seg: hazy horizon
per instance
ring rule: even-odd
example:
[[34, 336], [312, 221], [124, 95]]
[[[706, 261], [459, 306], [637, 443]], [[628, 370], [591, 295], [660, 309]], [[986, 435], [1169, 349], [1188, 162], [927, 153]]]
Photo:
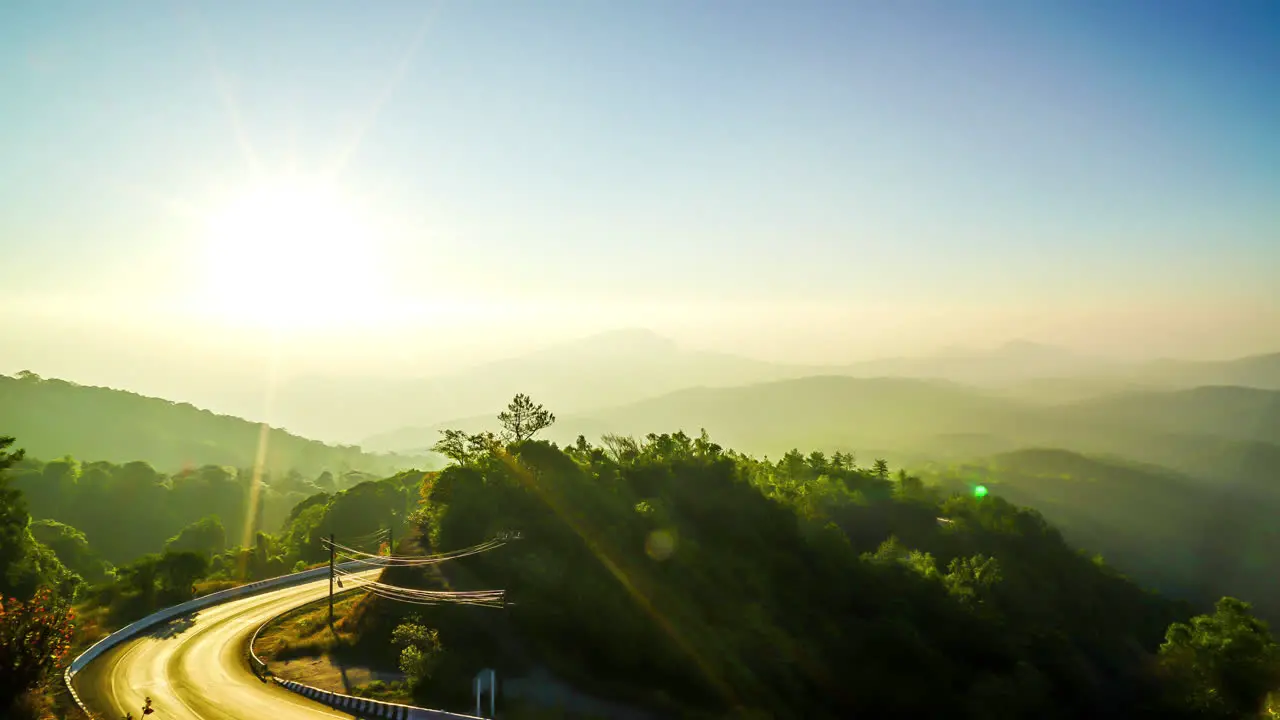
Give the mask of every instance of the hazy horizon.
[[440, 2], [178, 5], [15, 2], [0, 8], [0, 89], [13, 111], [0, 120], [0, 249], [10, 270], [0, 291], [0, 317], [11, 339], [0, 351], [0, 373], [23, 370], [183, 399], [214, 395], [223, 386], [261, 387], [271, 376], [428, 377], [618, 328], [643, 327], [692, 348], [791, 364], [837, 364], [1026, 340], [1122, 359], [1224, 359], [1280, 350], [1280, 311], [1273, 272], [1280, 264], [1279, 94], [1274, 76], [1280, 60], [1272, 5], [1209, 7], [1196, 2], [965, 7], [939, 2], [902, 6], [826, 3], [497, 4]]

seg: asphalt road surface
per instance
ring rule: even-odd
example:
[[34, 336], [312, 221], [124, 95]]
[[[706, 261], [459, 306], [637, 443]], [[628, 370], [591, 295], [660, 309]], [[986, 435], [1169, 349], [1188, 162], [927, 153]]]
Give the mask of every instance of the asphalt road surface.
[[[288, 610], [327, 595], [330, 582], [327, 578], [221, 604], [158, 626], [98, 657], [72, 678], [82, 699], [100, 720], [118, 720], [131, 711], [136, 720], [142, 720], [141, 710], [148, 695], [155, 711], [146, 720], [313, 720], [353, 717], [258, 679], [249, 668], [245, 653], [248, 640], [265, 621]], [[380, 569], [360, 574], [375, 578]]]

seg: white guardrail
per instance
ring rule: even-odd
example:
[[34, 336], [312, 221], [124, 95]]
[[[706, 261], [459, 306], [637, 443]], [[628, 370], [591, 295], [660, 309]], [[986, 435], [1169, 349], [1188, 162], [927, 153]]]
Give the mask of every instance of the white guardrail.
[[[151, 614], [114, 632], [96, 643], [72, 661], [64, 674], [64, 682], [76, 704], [90, 718], [96, 717], [80, 698], [74, 686], [73, 677], [89, 663], [108, 650], [163, 622], [221, 603], [271, 590], [300, 584], [327, 576], [330, 568], [322, 567], [260, 581], [209, 594]], [[396, 720], [483, 720], [477, 717], [344, 695], [272, 677], [269, 678], [284, 688], [337, 709], [347, 710], [358, 717], [389, 718]], [[262, 679], [270, 675], [266, 663], [256, 655], [252, 645], [267, 622], [258, 628], [250, 640], [247, 653], [251, 670]], [[336, 566], [344, 570], [356, 570], [368, 567], [369, 562], [353, 561]], [[350, 583], [341, 593], [359, 586]]]
[[[259, 636], [275, 617], [259, 626], [249, 640], [247, 654], [251, 670], [262, 680], [275, 682], [283, 688], [299, 694], [331, 707], [355, 713], [357, 717], [384, 718], [395, 720], [448, 720], [453, 719], [484, 720], [475, 716], [463, 715], [437, 710], [380, 701], [335, 693], [292, 681], [282, 680], [271, 673], [266, 662], [256, 655], [255, 647]], [[351, 582], [345, 589], [335, 592], [344, 592], [360, 587]]]
[[[96, 643], [73, 660], [64, 673], [64, 681], [73, 699], [87, 716], [94, 717], [75, 690], [73, 677], [89, 663], [108, 650], [163, 622], [227, 601], [256, 594], [270, 590], [300, 584], [327, 576], [329, 572], [328, 566], [259, 581], [209, 594], [153, 613], [114, 632]], [[351, 562], [338, 565], [343, 569], [357, 569], [362, 563]]]
[[350, 696], [323, 690], [291, 681], [271, 678], [282, 687], [333, 708], [346, 711], [360, 718], [386, 718], [392, 720], [484, 720], [476, 716], [463, 715], [442, 711], [384, 702], [365, 698]]

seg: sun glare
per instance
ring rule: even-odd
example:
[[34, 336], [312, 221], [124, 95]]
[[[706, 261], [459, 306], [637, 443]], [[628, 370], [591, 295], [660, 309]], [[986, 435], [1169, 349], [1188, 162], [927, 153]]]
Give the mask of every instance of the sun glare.
[[205, 244], [205, 266], [209, 275], [209, 309], [236, 324], [269, 327], [280, 330], [319, 328], [365, 319], [375, 310], [378, 287], [375, 258], [376, 244], [370, 225], [357, 214], [352, 203], [335, 187], [321, 183], [292, 181], [262, 184], [234, 198], [209, 219]]

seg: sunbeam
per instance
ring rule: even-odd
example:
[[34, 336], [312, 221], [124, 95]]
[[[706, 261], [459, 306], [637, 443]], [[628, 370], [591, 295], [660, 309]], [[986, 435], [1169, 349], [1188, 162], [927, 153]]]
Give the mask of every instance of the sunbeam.
[[381, 91], [346, 145], [338, 154], [329, 172], [333, 177], [337, 177], [356, 154], [366, 134], [371, 130], [383, 108], [387, 104], [406, 75], [444, 3], [437, 1], [425, 16], [402, 59], [383, 86]]
[[183, 5], [183, 14], [195, 27], [199, 45], [201, 49], [216, 91], [225, 112], [237, 145], [252, 177], [256, 179], [262, 175], [262, 164], [252, 145], [232, 89], [218, 60], [218, 55], [202, 16], [194, 4]]

